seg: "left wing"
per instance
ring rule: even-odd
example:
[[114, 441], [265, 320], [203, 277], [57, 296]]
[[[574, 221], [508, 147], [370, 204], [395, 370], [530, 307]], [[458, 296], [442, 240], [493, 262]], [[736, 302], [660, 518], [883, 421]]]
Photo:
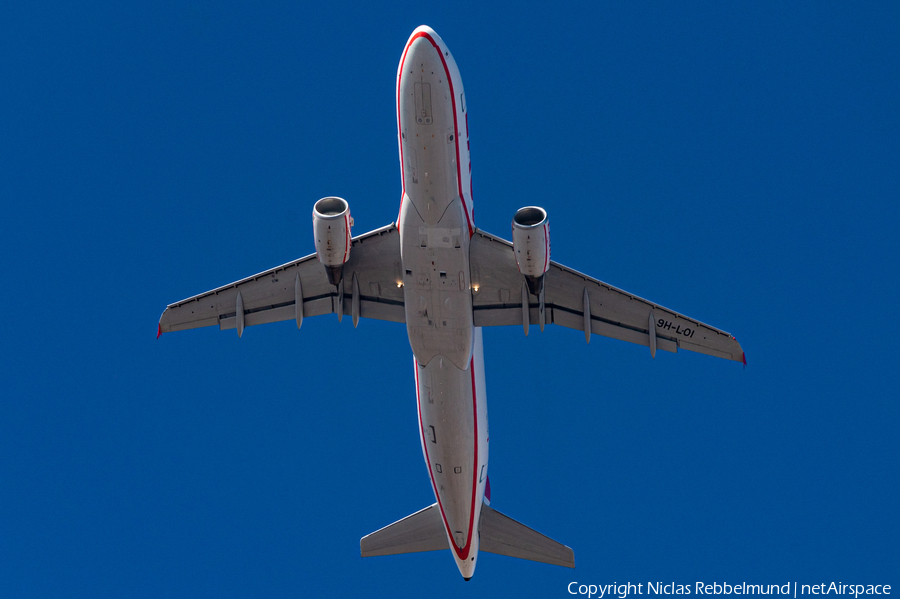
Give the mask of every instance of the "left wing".
[[658, 349], [673, 352], [682, 349], [746, 363], [741, 346], [732, 335], [587, 276], [555, 262], [551, 262], [544, 283], [544, 311], [541, 315], [540, 299], [527, 293], [523, 275], [519, 273], [511, 243], [477, 229], [470, 243], [470, 262], [472, 273], [474, 326], [523, 325], [527, 330], [528, 324], [551, 323], [584, 331], [588, 342], [592, 333], [651, 347], [652, 355]]
[[158, 333], [215, 325], [222, 329], [237, 329], [241, 334], [243, 327], [284, 320], [296, 320], [299, 327], [303, 318], [327, 313], [352, 314], [355, 325], [359, 317], [399, 322], [405, 322], [403, 291], [397, 284], [401, 279], [399, 232], [392, 224], [353, 238], [349, 259], [344, 265], [342, 284], [337, 288], [328, 282], [325, 268], [313, 254], [168, 306], [160, 318]]

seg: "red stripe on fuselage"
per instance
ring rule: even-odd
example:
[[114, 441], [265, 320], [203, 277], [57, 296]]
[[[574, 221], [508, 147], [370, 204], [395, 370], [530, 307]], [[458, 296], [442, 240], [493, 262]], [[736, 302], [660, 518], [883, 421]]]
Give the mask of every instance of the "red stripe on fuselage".
[[417, 404], [420, 426], [420, 435], [434, 492], [448, 535], [450, 546], [461, 561], [468, 558], [472, 543], [476, 500], [478, 467], [478, 429], [476, 385], [474, 371], [474, 355], [470, 363], [470, 368], [472, 384], [473, 404], [474, 441], [475, 439], [471, 505], [470, 510], [469, 525], [466, 544], [462, 549], [458, 548], [453, 540], [453, 534], [445, 514], [441, 499], [437, 489], [431, 462], [424, 433], [424, 424], [422, 420], [421, 404], [419, 391], [418, 366], [418, 361], [414, 358]]
[[[470, 237], [473, 235], [474, 231], [472, 222], [463, 192], [462, 186], [459, 155], [459, 129], [457, 123], [457, 115], [453, 82], [442, 50], [428, 32], [421, 31], [410, 38], [404, 51], [400, 66], [400, 76], [398, 77], [397, 98], [398, 140], [400, 147], [401, 176], [403, 189], [401, 197], [401, 207], [397, 221], [399, 225], [403, 199], [406, 194], [405, 189], [405, 169], [403, 155], [403, 147], [402, 126], [400, 116], [400, 86], [404, 71], [405, 60], [409, 49], [414, 41], [420, 37], [428, 40], [436, 50], [441, 59], [450, 89], [451, 103], [453, 112], [457, 178], [459, 196], [462, 203], [469, 231]], [[466, 116], [467, 137], [468, 139], [468, 125]]]

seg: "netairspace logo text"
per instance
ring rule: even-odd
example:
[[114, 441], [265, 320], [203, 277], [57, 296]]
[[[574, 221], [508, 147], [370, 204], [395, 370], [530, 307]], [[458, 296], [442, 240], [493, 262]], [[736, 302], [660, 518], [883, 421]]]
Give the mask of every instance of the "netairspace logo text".
[[716, 582], [712, 583], [699, 582], [684, 584], [656, 582], [636, 583], [587, 584], [574, 581], [568, 584], [567, 589], [570, 594], [600, 599], [617, 597], [619, 599], [625, 599], [631, 595], [780, 595], [795, 598], [799, 595], [851, 595], [856, 599], [861, 595], [890, 595], [891, 586], [879, 584], [846, 584], [839, 582], [812, 584], [800, 584], [796, 582], [783, 584], [761, 584]]

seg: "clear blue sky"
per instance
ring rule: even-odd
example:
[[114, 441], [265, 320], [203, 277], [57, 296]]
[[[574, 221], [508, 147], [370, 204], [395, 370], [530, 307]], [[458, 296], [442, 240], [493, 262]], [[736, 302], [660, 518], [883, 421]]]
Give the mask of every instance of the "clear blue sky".
[[[837, 2], [533, 3], [491, 8], [482, 3], [323, 3], [27, 3], [6, 6], [0, 25], [0, 200], [3, 208], [0, 372], [0, 597], [565, 596], [568, 582], [850, 582], [900, 584], [897, 349], [900, 170], [900, 4]], [[404, 326], [329, 317], [250, 328], [243, 337], [209, 328], [154, 338], [164, 305], [312, 252], [311, 204], [327, 194], [348, 198], [359, 234], [395, 220], [400, 193], [394, 100], [397, 62], [409, 33], [422, 23], [432, 26], [450, 46], [463, 75], [470, 114], [476, 224], [504, 237], [517, 207], [540, 204], [550, 213], [554, 260], [735, 334], [747, 352], [749, 367], [687, 352], [650, 359], [648, 349], [555, 327], [523, 338], [521, 328], [485, 330], [494, 507], [574, 548], [578, 567], [573, 571], [483, 553], [473, 582], [464, 584], [448, 552], [362, 560], [358, 538], [433, 502], [417, 434], [412, 360]]]

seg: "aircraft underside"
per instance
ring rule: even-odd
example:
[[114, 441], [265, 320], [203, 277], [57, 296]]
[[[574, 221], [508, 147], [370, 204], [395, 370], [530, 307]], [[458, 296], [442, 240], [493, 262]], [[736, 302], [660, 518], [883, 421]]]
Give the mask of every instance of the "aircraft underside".
[[489, 437], [481, 327], [519, 325], [527, 336], [531, 326], [559, 325], [583, 332], [587, 342], [597, 334], [649, 347], [651, 358], [658, 352], [694, 351], [746, 363], [742, 349], [731, 335], [551, 261], [548, 213], [533, 205], [517, 210], [512, 223], [512, 243], [475, 228], [466, 100], [458, 68], [446, 45], [434, 31], [424, 25], [413, 32], [403, 52], [397, 74], [398, 140], [403, 191], [397, 223], [352, 238], [349, 203], [338, 197], [323, 198], [314, 204], [313, 224], [316, 253], [169, 306], [160, 318], [159, 333], [213, 325], [243, 333], [246, 326], [293, 319], [299, 328], [305, 318], [326, 314], [349, 315], [356, 327], [361, 317], [405, 323], [414, 358], [420, 440], [436, 503], [360, 539], [362, 557], [449, 549], [464, 579], [471, 579], [481, 551], [574, 568], [573, 550], [490, 508], [488, 471]]

